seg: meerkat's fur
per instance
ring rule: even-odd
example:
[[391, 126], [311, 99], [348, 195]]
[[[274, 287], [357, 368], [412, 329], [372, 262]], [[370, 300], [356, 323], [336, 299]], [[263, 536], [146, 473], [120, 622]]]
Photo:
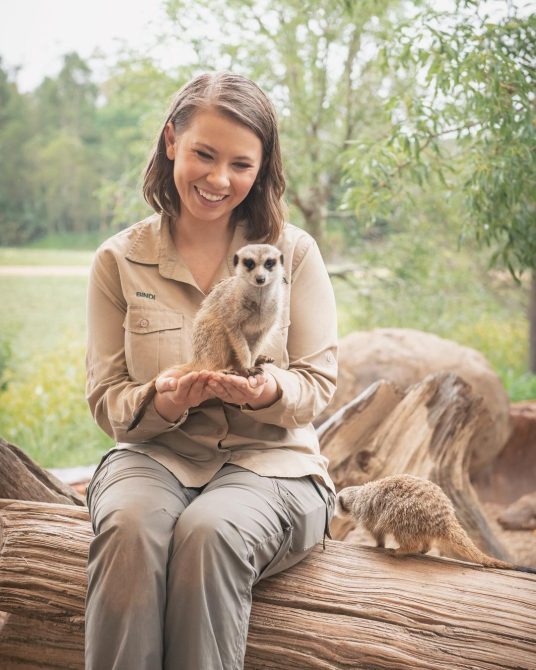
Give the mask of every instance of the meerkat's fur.
[[[263, 364], [274, 361], [260, 353], [280, 320], [284, 279], [283, 256], [280, 250], [270, 244], [251, 244], [243, 247], [237, 251], [233, 259], [235, 275], [219, 282], [204, 299], [193, 323], [193, 358], [189, 363], [173, 368], [186, 373], [199, 370], [221, 371], [246, 377], [261, 373]], [[136, 427], [142, 418], [148, 405], [156, 394], [155, 377], [145, 394], [127, 431]]]
[[429, 480], [406, 474], [400, 474], [387, 477], [358, 486], [348, 487], [339, 492], [336, 499], [335, 514], [340, 517], [350, 516], [372, 534], [376, 541], [378, 547], [385, 547], [385, 536], [391, 534], [400, 546], [393, 552], [397, 555], [417, 553], [425, 554], [435, 545], [443, 555], [464, 559], [486, 567], [518, 570], [536, 573], [535, 569], [518, 566], [490, 557], [477, 548], [457, 520], [453, 504], [439, 486]]

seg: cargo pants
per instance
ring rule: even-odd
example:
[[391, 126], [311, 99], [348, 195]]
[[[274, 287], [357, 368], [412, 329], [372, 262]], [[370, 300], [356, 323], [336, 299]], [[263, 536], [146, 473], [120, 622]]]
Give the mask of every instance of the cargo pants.
[[333, 513], [334, 494], [311, 477], [292, 478], [264, 477], [235, 465], [227, 464], [202, 488], [186, 488], [163, 466], [146, 455], [126, 450], [112, 451], [98, 469], [88, 487], [88, 505], [95, 535], [89, 550], [86, 613], [86, 670], [238, 670], [243, 667], [253, 587], [259, 580], [288, 568], [302, 560], [323, 537]]

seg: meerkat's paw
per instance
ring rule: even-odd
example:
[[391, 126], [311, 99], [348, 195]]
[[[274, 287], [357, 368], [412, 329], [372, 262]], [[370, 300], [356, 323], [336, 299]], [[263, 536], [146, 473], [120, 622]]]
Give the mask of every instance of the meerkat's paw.
[[245, 371], [245, 376], [249, 377], [263, 374], [263, 368], [256, 364], [253, 367], [249, 368]]
[[237, 376], [246, 377], [250, 376], [248, 372], [248, 370], [242, 370], [230, 368], [230, 369], [221, 370], [222, 374], [229, 375], [233, 375]]
[[274, 363], [274, 359], [268, 356], [262, 355], [258, 355], [254, 363], [254, 366], [260, 366], [264, 364], [270, 363]]

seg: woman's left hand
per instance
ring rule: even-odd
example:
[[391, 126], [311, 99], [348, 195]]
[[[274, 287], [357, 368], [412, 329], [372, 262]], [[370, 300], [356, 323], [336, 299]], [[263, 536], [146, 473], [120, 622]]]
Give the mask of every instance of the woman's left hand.
[[215, 396], [228, 403], [240, 405], [247, 405], [253, 409], [258, 409], [269, 406], [279, 399], [280, 395], [279, 388], [275, 379], [272, 374], [265, 372], [263, 374], [247, 378], [235, 375], [228, 375], [214, 371], [211, 375], [207, 385], [211, 389]]

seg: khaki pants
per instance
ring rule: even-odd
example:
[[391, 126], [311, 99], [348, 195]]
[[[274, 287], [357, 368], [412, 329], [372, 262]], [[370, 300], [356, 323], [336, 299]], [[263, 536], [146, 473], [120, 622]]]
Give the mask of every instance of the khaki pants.
[[203, 488], [186, 488], [164, 467], [144, 454], [123, 450], [112, 452], [95, 473], [88, 490], [88, 504], [95, 534], [89, 550], [86, 614], [86, 670], [231, 670], [243, 667], [253, 585], [261, 579], [290, 567], [303, 559], [323, 536], [333, 511], [334, 495], [310, 477], [294, 478], [262, 477], [235, 465], [225, 465]]

